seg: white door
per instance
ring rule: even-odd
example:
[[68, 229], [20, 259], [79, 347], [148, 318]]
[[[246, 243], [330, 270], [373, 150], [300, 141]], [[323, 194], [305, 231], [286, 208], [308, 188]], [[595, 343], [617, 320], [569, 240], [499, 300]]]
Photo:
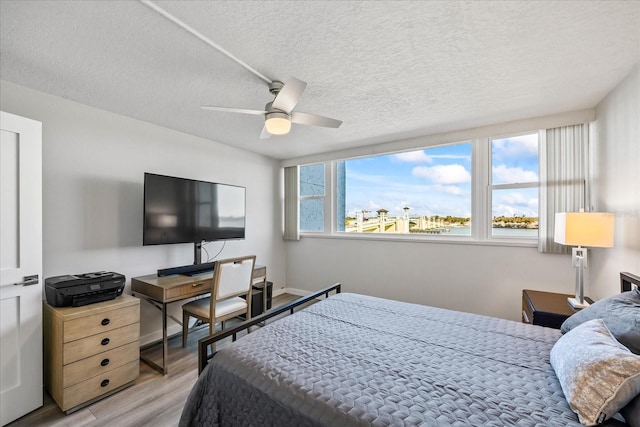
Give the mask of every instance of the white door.
[[42, 168], [41, 123], [11, 114], [0, 112], [0, 424], [4, 425], [41, 406], [43, 401], [42, 322]]

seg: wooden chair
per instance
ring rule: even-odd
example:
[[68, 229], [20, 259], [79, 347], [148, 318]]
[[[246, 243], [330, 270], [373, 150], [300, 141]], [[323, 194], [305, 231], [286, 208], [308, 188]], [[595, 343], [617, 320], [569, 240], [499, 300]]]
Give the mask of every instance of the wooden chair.
[[[186, 346], [189, 329], [189, 318], [193, 317], [209, 324], [209, 332], [211, 336], [215, 331], [215, 324], [244, 314], [247, 320], [251, 318], [251, 301], [252, 279], [256, 256], [252, 255], [215, 261], [211, 289], [211, 296], [195, 300], [183, 305], [183, 324], [182, 347]], [[241, 298], [244, 295], [246, 299]]]

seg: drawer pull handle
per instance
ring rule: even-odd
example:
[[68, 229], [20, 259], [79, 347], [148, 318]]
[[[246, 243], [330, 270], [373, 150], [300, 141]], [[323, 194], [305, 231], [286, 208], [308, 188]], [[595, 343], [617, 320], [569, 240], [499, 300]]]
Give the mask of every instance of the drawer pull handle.
[[107, 358], [106, 358], [101, 361], [101, 366], [107, 366], [110, 362], [111, 361]]
[[204, 283], [196, 283], [191, 285], [193, 286], [191, 287], [198, 287], [204, 285]]
[[110, 340], [109, 338], [105, 338], [101, 341], [101, 345], [105, 346], [109, 344]]
[[102, 320], [101, 323], [103, 326], [107, 326], [110, 322], [110, 319], [108, 318], [106, 318]]
[[109, 382], [110, 382], [109, 379], [106, 379], [104, 380], [100, 383], [101, 387], [105, 387], [108, 386]]

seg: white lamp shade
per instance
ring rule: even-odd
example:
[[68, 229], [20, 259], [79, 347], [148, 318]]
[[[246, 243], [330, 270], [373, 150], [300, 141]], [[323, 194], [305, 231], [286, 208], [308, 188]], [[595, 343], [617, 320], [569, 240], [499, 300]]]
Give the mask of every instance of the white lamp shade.
[[555, 220], [554, 241], [563, 245], [593, 247], [613, 247], [615, 215], [611, 213], [579, 212], [571, 213], [567, 212], [565, 213], [555, 213]]

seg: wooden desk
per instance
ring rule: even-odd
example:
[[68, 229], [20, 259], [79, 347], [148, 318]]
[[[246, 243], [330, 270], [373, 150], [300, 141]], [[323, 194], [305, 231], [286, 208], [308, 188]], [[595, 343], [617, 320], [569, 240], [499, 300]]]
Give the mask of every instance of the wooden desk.
[[[212, 284], [213, 272], [209, 272], [192, 276], [174, 275], [159, 277], [155, 274], [131, 278], [131, 289], [133, 294], [148, 301], [162, 311], [163, 348], [162, 355], [162, 366], [149, 359], [145, 358], [141, 353], [140, 359], [164, 375], [168, 373], [167, 359], [168, 351], [167, 320], [168, 316], [167, 309], [167, 304], [210, 293]], [[267, 303], [266, 266], [255, 265], [253, 273], [253, 287], [260, 284], [264, 285], [263, 298], [263, 307], [266, 311]], [[181, 325], [181, 321], [172, 317], [174, 321]]]

